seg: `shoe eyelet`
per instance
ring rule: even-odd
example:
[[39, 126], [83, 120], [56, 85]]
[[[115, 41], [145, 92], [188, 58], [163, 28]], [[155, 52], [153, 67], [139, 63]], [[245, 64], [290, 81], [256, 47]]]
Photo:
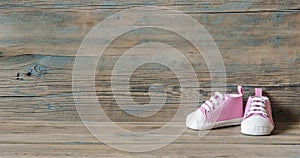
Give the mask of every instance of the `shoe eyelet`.
[[266, 114], [262, 114], [266, 117], [268, 117], [268, 115]]

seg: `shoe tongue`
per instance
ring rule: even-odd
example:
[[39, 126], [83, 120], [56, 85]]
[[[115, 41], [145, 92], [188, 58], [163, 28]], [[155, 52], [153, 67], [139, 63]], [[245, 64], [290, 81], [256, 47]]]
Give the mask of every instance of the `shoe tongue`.
[[226, 100], [226, 95], [225, 95], [221, 93], [218, 94], [221, 96], [215, 95], [215, 98], [221, 103], [223, 100], [224, 97]]
[[[259, 113], [254, 113], [248, 116], [249, 117], [254, 116], [258, 116], [265, 117], [263, 114]], [[261, 96], [255, 96], [254, 98], [258, 99], [257, 98], [261, 99], [266, 100], [266, 98]], [[262, 100], [254, 100], [253, 102], [255, 103], [256, 101], [256, 103], [263, 102]], [[261, 107], [258, 105], [252, 104], [254, 105], [251, 106], [256, 107]], [[252, 111], [259, 111], [261, 110], [255, 109]]]

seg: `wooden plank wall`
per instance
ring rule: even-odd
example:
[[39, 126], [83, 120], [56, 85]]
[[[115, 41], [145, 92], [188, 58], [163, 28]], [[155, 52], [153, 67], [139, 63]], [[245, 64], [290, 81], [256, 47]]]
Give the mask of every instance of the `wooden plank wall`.
[[[229, 92], [235, 91], [235, 85], [243, 85], [247, 95], [252, 94], [255, 87], [262, 87], [271, 99], [274, 106], [274, 116], [276, 121], [299, 121], [300, 108], [299, 87], [299, 50], [299, 33], [300, 27], [299, 2], [295, 0], [281, 1], [252, 1], [253, 3], [241, 1], [139, 1], [132, 2], [118, 1], [91, 1], [87, 2], [75, 1], [29, 1], [2, 1], [0, 8], [0, 48], [1, 54], [0, 63], [1, 75], [0, 73], [1, 119], [6, 120], [78, 120], [78, 116], [75, 110], [71, 87], [71, 74], [75, 55], [84, 37], [98, 22], [119, 11], [137, 6], [150, 5], [165, 6], [185, 12], [194, 18], [200, 23], [205, 26], [216, 42], [222, 54], [227, 74], [227, 86]], [[209, 75], [203, 58], [198, 56], [196, 61], [192, 61], [200, 83], [199, 92], [203, 101], [211, 96]], [[131, 86], [138, 90], [132, 92], [133, 97], [138, 94], [140, 98], [136, 97], [136, 101], [140, 100], [141, 103], [149, 101], [146, 84], [155, 82], [155, 78], [145, 75], [146, 70], [140, 70], [132, 80], [147, 77], [144, 87], [133, 82]], [[128, 48], [142, 40], [149, 34], [155, 34], [153, 30], [144, 30], [144, 36], [140, 37], [138, 32], [134, 32], [122, 37], [110, 47], [114, 48], [122, 47]], [[99, 65], [99, 72], [110, 73], [111, 66], [116, 62], [113, 48], [105, 53], [102, 61]], [[110, 81], [99, 76], [99, 91], [104, 93], [110, 89], [100, 90], [107, 85], [103, 80]], [[158, 40], [167, 42], [171, 39], [181, 40], [175, 37], [162, 37], [158, 32]], [[175, 83], [176, 78], [170, 74], [169, 79], [171, 84], [171, 88], [180, 86]], [[108, 98], [107, 106], [111, 104], [112, 98]], [[155, 74], [159, 76], [160, 71], [150, 72]], [[127, 120], [124, 117], [115, 121]], [[190, 50], [192, 54], [197, 54], [194, 50]], [[138, 73], [144, 71], [144, 76]], [[178, 95], [174, 95], [175, 100]]]
[[[122, 10], [140, 6], [164, 6], [184, 12], [194, 18], [206, 28], [214, 39], [222, 54], [226, 70], [228, 92], [236, 92], [236, 85], [244, 85], [245, 99], [254, 92], [254, 87], [262, 87], [273, 103], [273, 114], [276, 122], [300, 122], [300, 116], [300, 0], [253, 0], [249, 1], [237, 0], [172, 0], [114, 1], [94, 0], [90, 1], [74, 0], [55, 0], [51, 1], [29, 0], [1, 0], [0, 5], [0, 118], [3, 131], [19, 131], [18, 126], [32, 121], [37, 124], [56, 122], [49, 131], [62, 128], [66, 130], [71, 130], [64, 126], [64, 122], [80, 122], [74, 103], [72, 91], [72, 72], [74, 60], [78, 49], [82, 41], [89, 31], [101, 21], [110, 16]], [[113, 43], [105, 53], [99, 64], [96, 79], [98, 99], [113, 122], [142, 121], [157, 122], [170, 120], [175, 115], [180, 94], [178, 81], [172, 72], [162, 66], [156, 65], [146, 65], [138, 69], [131, 78], [131, 94], [135, 101], [140, 104], [149, 102], [148, 89], [150, 85], [157, 82], [166, 86], [168, 91], [168, 101], [166, 105], [155, 117], [143, 118], [132, 117], [120, 110], [114, 100], [110, 87], [110, 74], [113, 66], [121, 52], [144, 40], [149, 40], [147, 35], [153, 35], [152, 38], [165, 43], [183, 43], [179, 37], [160, 30], [146, 30], [139, 31], [133, 31], [119, 38]], [[186, 45], [179, 45], [178, 49], [185, 49], [197, 74], [199, 82], [199, 96], [202, 102], [209, 98], [211, 94], [209, 73], [203, 58]], [[31, 146], [35, 152], [28, 154], [33, 155], [38, 152], [38, 146], [43, 150], [54, 147], [36, 144]], [[44, 125], [38, 126], [27, 125], [29, 132], [39, 127], [43, 129]], [[12, 142], [3, 141], [0, 146], [8, 146], [15, 147]], [[2, 148], [1, 152], [9, 155], [13, 151]], [[174, 144], [172, 151], [177, 151], [181, 147]], [[88, 153], [97, 149], [94, 145], [93, 149], [85, 148]], [[26, 150], [25, 144], [19, 144], [19, 148]], [[69, 152], [68, 145], [63, 147], [65, 151]], [[119, 157], [123, 153], [117, 152], [114, 156]], [[281, 151], [281, 146], [276, 146], [277, 151]], [[297, 138], [290, 145], [297, 144]], [[266, 150], [270, 147], [265, 146], [261, 150]], [[112, 151], [105, 147], [105, 151]], [[208, 151], [207, 155], [214, 155]], [[239, 148], [244, 149], [245, 145]]]

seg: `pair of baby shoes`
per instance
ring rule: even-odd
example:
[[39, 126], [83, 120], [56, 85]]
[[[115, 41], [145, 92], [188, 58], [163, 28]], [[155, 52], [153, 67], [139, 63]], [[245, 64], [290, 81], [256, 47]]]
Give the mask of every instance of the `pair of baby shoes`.
[[221, 94], [220, 92], [216, 92], [214, 96], [213, 96], [199, 107], [198, 109], [187, 116], [186, 121], [186, 127], [196, 130], [207, 130], [220, 127], [236, 125], [241, 125], [241, 133], [248, 135], [269, 135], [273, 130], [275, 125], [272, 116], [271, 105], [268, 97], [262, 96], [262, 88], [255, 88], [255, 96], [249, 96], [246, 106], [244, 111], [243, 100], [243, 90], [241, 86], [238, 86], [238, 94]]

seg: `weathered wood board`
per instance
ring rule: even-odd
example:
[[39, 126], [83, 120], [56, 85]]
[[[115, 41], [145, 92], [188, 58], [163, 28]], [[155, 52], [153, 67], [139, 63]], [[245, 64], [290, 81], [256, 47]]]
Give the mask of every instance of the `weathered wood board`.
[[[52, 156], [91, 157], [295, 157], [299, 157], [299, 124], [293, 123], [279, 123], [276, 130], [272, 136], [265, 136], [257, 137], [245, 136], [239, 133], [239, 127], [222, 128], [210, 131], [206, 137], [199, 137], [197, 131], [188, 130], [184, 134], [171, 144], [161, 149], [145, 153], [129, 153], [111, 148], [102, 143], [92, 136], [82, 124], [81, 122], [66, 122], [57, 121], [53, 122], [45, 121], [14, 121], [6, 122], [1, 122], [1, 127], [2, 135], [6, 136], [1, 138], [1, 144], [0, 146], [1, 156], [5, 157], [28, 156], [37, 156], [39, 157]], [[120, 123], [121, 128], [126, 126], [129, 130], [136, 131], [138, 128], [143, 129], [150, 129], [154, 126], [160, 126], [160, 124], [136, 124], [132, 125], [125, 123]]]
[[[203, 141], [196, 142], [192, 131], [188, 131], [184, 136], [169, 146], [147, 155], [179, 157], [216, 156], [240, 157], [240, 151], [244, 150], [251, 157], [268, 156], [287, 157], [296, 155], [299, 150], [300, 88], [300, 1], [294, 0], [253, 0], [249, 1], [235, 0], [218, 0], [206, 1], [202, 0], [134, 1], [106, 1], [98, 0], [88, 1], [72, 0], [62, 1], [58, 0], [48, 1], [26, 0], [22, 1], [14, 0], [1, 0], [0, 5], [0, 119], [1, 123], [0, 140], [0, 152], [2, 157], [17, 156], [103, 156], [116, 157], [127, 156], [139, 157], [144, 155], [125, 153], [110, 148], [99, 142], [89, 134], [79, 122], [80, 120], [74, 104], [72, 89], [72, 76], [73, 64], [80, 45], [89, 31], [106, 18], [118, 12], [135, 7], [148, 6], [163, 6], [186, 13], [195, 19], [206, 28], [215, 41], [223, 57], [227, 79], [227, 92], [236, 92], [236, 85], [244, 85], [245, 99], [248, 95], [252, 95], [255, 87], [262, 87], [265, 93], [272, 100], [274, 120], [281, 123], [276, 136], [259, 138], [244, 137], [238, 133], [238, 127], [221, 129], [213, 132], [216, 136], [209, 137]], [[149, 86], [155, 83], [160, 83], [166, 88], [168, 100], [165, 106], [154, 117], [138, 118], [127, 114], [119, 108], [114, 99], [110, 85], [112, 69], [122, 52], [144, 41], [155, 41], [169, 44], [180, 50], [188, 58], [195, 70], [199, 83], [199, 97], [202, 102], [211, 96], [211, 84], [210, 75], [204, 59], [191, 45], [180, 37], [169, 32], [156, 29], [141, 29], [129, 32], [118, 38], [108, 47], [98, 65], [96, 76], [96, 88], [99, 101], [112, 121], [121, 122], [165, 122], [170, 120], [176, 113], [180, 97], [180, 86], [178, 80], [172, 71], [163, 66], [155, 64], [145, 65], [137, 70], [131, 77], [131, 95], [137, 103], [144, 104], [149, 102]], [[80, 132], [69, 134], [63, 130]]]

